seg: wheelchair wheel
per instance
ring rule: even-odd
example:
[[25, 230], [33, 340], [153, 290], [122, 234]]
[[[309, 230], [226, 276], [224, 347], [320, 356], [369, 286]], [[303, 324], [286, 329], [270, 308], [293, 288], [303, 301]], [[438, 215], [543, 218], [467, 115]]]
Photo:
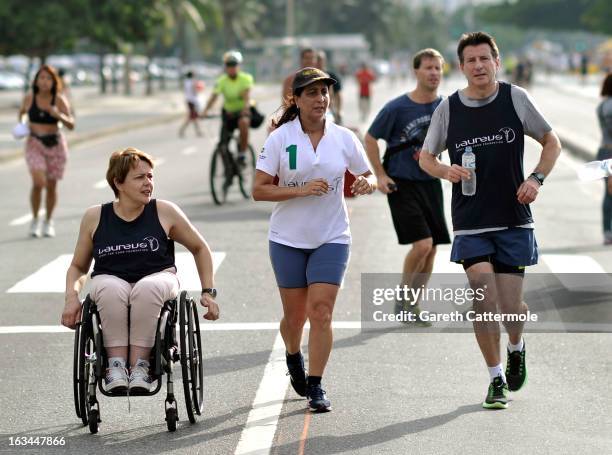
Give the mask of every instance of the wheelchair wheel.
[[[89, 387], [90, 376], [94, 374], [92, 361], [90, 359], [95, 356], [95, 346], [93, 338], [93, 332], [89, 315], [90, 300], [86, 298], [83, 304], [79, 338], [78, 367], [78, 394], [80, 415], [83, 425], [90, 425], [90, 413], [92, 412], [90, 400]], [[96, 421], [99, 419], [98, 411], [94, 409]]]
[[203, 407], [203, 370], [201, 354], [201, 342], [199, 326], [197, 315], [197, 309], [194, 300], [187, 297], [186, 291], [183, 291], [180, 296], [179, 309], [179, 316], [181, 360], [182, 376], [187, 414], [191, 423], [196, 423], [195, 414], [200, 415]]
[[249, 199], [251, 197], [256, 165], [255, 154], [251, 145], [249, 144], [246, 153], [246, 165], [239, 173], [239, 184], [240, 190], [242, 194], [245, 199]]
[[218, 145], [213, 153], [210, 166], [210, 188], [214, 203], [217, 205], [222, 205], [226, 202], [228, 191], [233, 179], [233, 172], [232, 163], [228, 160], [226, 146]]
[[79, 419], [81, 416], [80, 405], [79, 382], [79, 374], [80, 358], [79, 354], [81, 324], [80, 322], [76, 324], [74, 340], [73, 371], [73, 391], [76, 414]]

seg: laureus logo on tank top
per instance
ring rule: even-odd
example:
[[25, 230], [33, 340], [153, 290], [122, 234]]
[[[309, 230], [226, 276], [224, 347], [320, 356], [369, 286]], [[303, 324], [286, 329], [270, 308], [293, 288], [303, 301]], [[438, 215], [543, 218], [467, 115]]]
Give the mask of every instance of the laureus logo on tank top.
[[158, 239], [152, 236], [148, 236], [143, 239], [143, 241], [131, 243], [111, 245], [98, 249], [98, 254], [99, 258], [112, 255], [126, 254], [131, 253], [154, 252], [159, 249], [159, 243]]
[[509, 127], [504, 127], [499, 129], [496, 133], [464, 140], [455, 144], [456, 151], [467, 146], [477, 147], [507, 143], [508, 144], [514, 142], [516, 135], [513, 129]]

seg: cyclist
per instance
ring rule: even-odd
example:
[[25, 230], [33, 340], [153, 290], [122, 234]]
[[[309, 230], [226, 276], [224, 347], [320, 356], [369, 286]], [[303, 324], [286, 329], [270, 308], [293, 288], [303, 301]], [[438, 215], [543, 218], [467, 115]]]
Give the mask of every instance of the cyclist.
[[239, 129], [239, 153], [237, 158], [238, 164], [242, 165], [246, 163], [245, 153], [249, 142], [249, 129], [251, 125], [250, 98], [250, 90], [253, 85], [253, 77], [249, 74], [240, 70], [240, 65], [244, 59], [239, 51], [228, 51], [223, 55], [224, 74], [217, 79], [212, 93], [201, 116], [206, 117], [210, 109], [214, 104], [219, 94], [223, 94], [224, 102], [222, 112], [222, 132], [224, 128], [230, 133], [237, 128]]

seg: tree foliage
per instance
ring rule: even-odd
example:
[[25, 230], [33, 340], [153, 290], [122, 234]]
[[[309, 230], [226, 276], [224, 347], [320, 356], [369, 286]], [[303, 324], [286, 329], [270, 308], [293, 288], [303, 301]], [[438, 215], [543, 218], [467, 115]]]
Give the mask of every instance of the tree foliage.
[[608, 0], [525, 0], [511, 1], [507, 0], [503, 3], [481, 9], [481, 19], [491, 22], [516, 25], [524, 28], [558, 30], [582, 30], [599, 33], [612, 33], [612, 3]]

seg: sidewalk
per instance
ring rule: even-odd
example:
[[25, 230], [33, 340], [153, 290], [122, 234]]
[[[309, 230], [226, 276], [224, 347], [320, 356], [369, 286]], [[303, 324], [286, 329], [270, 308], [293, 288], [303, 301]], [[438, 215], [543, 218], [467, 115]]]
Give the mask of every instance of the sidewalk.
[[[117, 94], [100, 95], [94, 90], [73, 91], [73, 102], [76, 115], [76, 127], [74, 131], [63, 130], [66, 135], [69, 148], [77, 144], [97, 138], [147, 126], [162, 124], [177, 120], [186, 116], [186, 107], [182, 93], [177, 90], [159, 91], [151, 96], [147, 96], [139, 94], [128, 96]], [[23, 156], [24, 140], [17, 141], [12, 136], [11, 132], [17, 120], [17, 108], [9, 109], [15, 102], [16, 94], [0, 98], [0, 163], [11, 160], [17, 159]], [[270, 95], [271, 87], [264, 85], [256, 85], [252, 95], [254, 99], [259, 100]], [[206, 100], [211, 91], [205, 91], [202, 98]], [[278, 90], [274, 86], [274, 95]], [[217, 101], [218, 107], [222, 101]]]

